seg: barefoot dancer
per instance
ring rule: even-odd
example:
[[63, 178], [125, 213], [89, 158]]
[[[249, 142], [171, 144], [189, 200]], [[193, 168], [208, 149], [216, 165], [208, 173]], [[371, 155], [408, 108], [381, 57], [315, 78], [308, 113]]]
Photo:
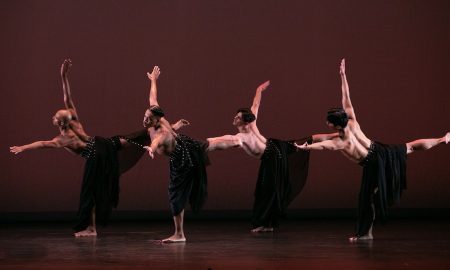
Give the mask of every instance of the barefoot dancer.
[[[30, 150], [44, 148], [65, 148], [70, 152], [86, 158], [84, 173], [80, 197], [79, 216], [79, 222], [74, 228], [76, 237], [85, 236], [96, 236], [96, 222], [105, 225], [111, 213], [112, 207], [117, 207], [119, 191], [119, 178], [121, 173], [132, 167], [137, 160], [146, 151], [134, 145], [146, 144], [150, 141], [145, 129], [128, 136], [116, 136], [111, 138], [93, 137], [87, 135], [82, 126], [72, 99], [68, 78], [68, 73], [72, 62], [67, 58], [61, 66], [61, 74], [63, 85], [65, 108], [56, 112], [53, 118], [53, 124], [59, 128], [60, 134], [50, 141], [37, 141], [27, 145], [10, 147], [10, 151], [15, 154]], [[117, 151], [123, 147], [127, 148], [119, 152], [124, 154], [123, 160]], [[180, 121], [177, 126], [183, 126]]]
[[[276, 139], [267, 139], [260, 133], [256, 123], [262, 92], [269, 86], [270, 82], [268, 80], [257, 88], [251, 109], [245, 108], [239, 109], [234, 119], [233, 124], [240, 131], [235, 135], [227, 135], [220, 137], [212, 138], [208, 138], [211, 150], [226, 149], [235, 146], [240, 147], [248, 154], [253, 157], [260, 159], [261, 161], [255, 192], [255, 198], [253, 209], [252, 223], [253, 227], [252, 232], [272, 232], [274, 228], [278, 226], [278, 218], [284, 215], [284, 211], [290, 203], [301, 191], [305, 183], [308, 174], [309, 152], [297, 151], [293, 141], [284, 141]], [[316, 135], [313, 137], [295, 141], [301, 143], [307, 141], [317, 141], [329, 139], [326, 133], [325, 135]], [[232, 142], [237, 140], [237, 144]]]
[[406, 155], [418, 150], [426, 150], [443, 143], [448, 144], [450, 137], [450, 132], [441, 138], [431, 139], [422, 139], [399, 145], [386, 145], [371, 140], [364, 135], [356, 119], [355, 113], [350, 99], [349, 88], [346, 77], [345, 70], [345, 61], [343, 58], [340, 68], [340, 72], [342, 83], [342, 104], [343, 108], [332, 109], [328, 112], [327, 119], [327, 125], [332, 129], [337, 131], [334, 136], [330, 133], [331, 138], [322, 142], [298, 146], [299, 148], [309, 150], [321, 150], [325, 149], [330, 150], [339, 150], [350, 160], [361, 165], [363, 169], [362, 181], [359, 196], [359, 203], [357, 227], [357, 234], [353, 237], [349, 238], [350, 241], [365, 240], [373, 239], [372, 229], [375, 218], [385, 220], [387, 216], [387, 211], [388, 207], [399, 201], [402, 190], [406, 188]]
[[170, 159], [170, 181], [168, 189], [170, 205], [175, 227], [175, 233], [170, 237], [161, 241], [164, 243], [185, 242], [186, 240], [183, 227], [185, 206], [188, 200], [194, 212], [198, 212], [206, 200], [207, 192], [207, 181], [206, 166], [208, 163], [207, 153], [208, 143], [191, 139], [187, 136], [175, 133], [174, 129], [165, 118], [165, 114], [159, 105], [157, 99], [157, 80], [160, 74], [159, 66], [155, 66], [151, 74], [146, 73], [151, 82], [149, 98], [149, 103], [150, 107], [146, 111], [144, 117], [144, 124], [147, 128], [152, 141], [151, 145], [146, 147], [149, 154], [153, 159], [155, 152], [161, 155], [167, 155]]

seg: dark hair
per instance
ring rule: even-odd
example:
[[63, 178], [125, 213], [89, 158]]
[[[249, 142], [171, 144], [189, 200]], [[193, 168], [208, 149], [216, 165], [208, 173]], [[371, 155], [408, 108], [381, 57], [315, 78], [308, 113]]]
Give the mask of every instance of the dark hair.
[[249, 108], [241, 108], [237, 110], [237, 113], [241, 112], [242, 114], [242, 120], [246, 123], [250, 123], [254, 121], [255, 121], [256, 117], [253, 113]]
[[328, 110], [327, 115], [327, 121], [335, 126], [339, 126], [343, 128], [344, 128], [347, 126], [348, 120], [348, 116], [344, 109], [340, 108], [332, 108]]
[[156, 105], [152, 105], [151, 107], [150, 105], [149, 111], [155, 116], [159, 117], [163, 117], [165, 116], [164, 112], [161, 107], [160, 107]]

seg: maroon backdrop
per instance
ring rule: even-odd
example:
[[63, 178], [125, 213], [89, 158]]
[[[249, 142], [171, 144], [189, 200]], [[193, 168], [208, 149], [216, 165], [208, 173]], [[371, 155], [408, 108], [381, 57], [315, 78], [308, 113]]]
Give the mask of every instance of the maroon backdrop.
[[[88, 134], [108, 136], [135, 130], [140, 127], [147, 103], [149, 82], [145, 74], [158, 64], [163, 71], [159, 81], [159, 100], [170, 121], [185, 117], [193, 124], [182, 132], [199, 139], [237, 132], [231, 122], [237, 108], [251, 105], [255, 88], [268, 78], [273, 83], [263, 96], [258, 124], [265, 137], [296, 138], [327, 131], [324, 118], [328, 108], [340, 105], [341, 92], [338, 69], [341, 58], [347, 58], [347, 72], [353, 102], [362, 128], [370, 138], [388, 143], [401, 143], [423, 137], [441, 136], [450, 129], [450, 17], [450, 1], [444, 1], [291, 1], [162, 1], [21, 1], [11, 0], [0, 2], [1, 116], [2, 133], [0, 159], [0, 212], [43, 211], [71, 211], [76, 210], [84, 160], [63, 150], [42, 150], [14, 156], [8, 152], [8, 147], [54, 137], [59, 131], [51, 125], [51, 115], [64, 105], [58, 68], [66, 56], [74, 60], [70, 78], [74, 99], [82, 122]], [[361, 168], [347, 160], [338, 152], [313, 152], [310, 164], [310, 176], [303, 192], [290, 208], [348, 208], [356, 206]], [[213, 164], [209, 169], [209, 198], [206, 209], [250, 209], [259, 162], [238, 149], [210, 154]], [[400, 207], [450, 207], [450, 145], [408, 156], [408, 187]], [[154, 161], [146, 157], [134, 168], [122, 177], [121, 210], [167, 210], [168, 160], [158, 155]]]

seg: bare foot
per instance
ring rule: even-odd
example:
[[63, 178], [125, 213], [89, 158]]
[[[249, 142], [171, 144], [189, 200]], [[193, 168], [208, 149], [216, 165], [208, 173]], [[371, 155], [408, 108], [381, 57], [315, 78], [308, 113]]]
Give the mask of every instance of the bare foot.
[[186, 238], [182, 235], [175, 234], [170, 237], [162, 240], [161, 239], [161, 243], [165, 244], [174, 243], [179, 243], [186, 242]]
[[268, 232], [272, 232], [275, 230], [271, 227], [267, 227], [262, 226], [255, 228], [250, 231], [253, 233], [261, 233]]
[[448, 132], [445, 136], [445, 142], [447, 145], [450, 141], [450, 132]]
[[77, 237], [96, 237], [97, 235], [96, 229], [91, 226], [90, 226], [86, 228], [86, 230], [81, 231], [74, 233], [74, 236]]
[[349, 241], [352, 242], [364, 241], [373, 240], [373, 236], [370, 234], [362, 236], [354, 236], [349, 238]]

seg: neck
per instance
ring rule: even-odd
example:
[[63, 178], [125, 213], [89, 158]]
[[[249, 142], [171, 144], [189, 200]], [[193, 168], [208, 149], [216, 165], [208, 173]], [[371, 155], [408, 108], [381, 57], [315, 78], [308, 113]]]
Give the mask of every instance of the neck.
[[237, 127], [239, 132], [242, 133], [248, 133], [250, 129], [249, 126], [250, 125], [242, 125], [244, 126], [239, 126]]

